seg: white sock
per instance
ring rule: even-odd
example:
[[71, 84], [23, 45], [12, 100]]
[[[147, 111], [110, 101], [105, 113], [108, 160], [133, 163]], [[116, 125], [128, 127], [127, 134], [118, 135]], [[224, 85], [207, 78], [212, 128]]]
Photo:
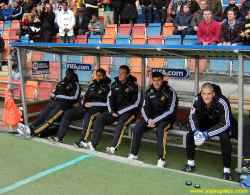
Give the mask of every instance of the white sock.
[[230, 168], [228, 168], [224, 167], [224, 173], [227, 173], [225, 172], [230, 173], [231, 173], [231, 172]]
[[189, 164], [191, 166], [195, 166], [195, 164], [194, 160], [188, 160], [187, 164]]

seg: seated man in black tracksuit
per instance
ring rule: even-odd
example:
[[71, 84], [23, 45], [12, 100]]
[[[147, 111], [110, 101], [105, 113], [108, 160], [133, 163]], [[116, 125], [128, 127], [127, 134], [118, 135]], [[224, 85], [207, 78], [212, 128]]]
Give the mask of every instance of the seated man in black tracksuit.
[[217, 85], [209, 83], [205, 83], [202, 87], [200, 93], [194, 98], [192, 107], [190, 113], [189, 120], [191, 127], [190, 131], [187, 135], [186, 145], [187, 155], [188, 161], [183, 170], [183, 171], [190, 172], [194, 170], [195, 166], [194, 158], [195, 154], [195, 145], [199, 146], [203, 144], [206, 139], [215, 136], [219, 136], [221, 145], [221, 149], [224, 171], [223, 179], [227, 180], [231, 180], [231, 169], [230, 171], [231, 163], [231, 146], [230, 137], [238, 138], [238, 132], [237, 121], [233, 116], [231, 112], [230, 102], [226, 97], [222, 95], [220, 87]]
[[131, 153], [128, 158], [134, 160], [138, 159], [138, 154], [140, 147], [141, 140], [144, 132], [151, 128], [156, 128], [157, 143], [158, 161], [157, 166], [162, 168], [165, 166], [166, 148], [167, 134], [168, 134], [167, 130], [172, 126], [176, 119], [176, 114], [178, 106], [178, 98], [174, 90], [169, 85], [168, 87], [168, 82], [163, 80], [163, 75], [159, 72], [152, 72], [152, 80], [153, 84], [149, 87], [151, 88], [146, 91], [146, 95], [141, 112], [142, 110], [142, 115], [143, 119], [141, 119], [139, 123], [137, 123], [133, 131], [133, 136], [131, 148]]
[[22, 6], [21, 7], [17, 1], [14, 2], [14, 7], [12, 13], [12, 18], [10, 19], [15, 20], [21, 20], [22, 18], [23, 13]]
[[53, 142], [63, 142], [63, 139], [69, 127], [71, 120], [77, 120], [84, 119], [84, 123], [82, 132], [81, 137], [79, 141], [74, 143], [73, 145], [77, 147], [81, 147], [80, 144], [81, 141], [86, 141], [89, 135], [91, 126], [92, 126], [94, 119], [98, 116], [103, 112], [107, 110], [107, 97], [110, 90], [110, 84], [111, 80], [107, 77], [106, 78], [106, 73], [104, 69], [98, 69], [96, 72], [96, 78], [93, 82], [89, 87], [83, 98], [81, 107], [72, 108], [72, 109], [66, 111], [61, 122], [61, 124], [58, 133], [58, 137], [48, 137], [49, 140]]
[[81, 93], [81, 89], [78, 83], [78, 77], [74, 72], [74, 70], [70, 69], [69, 68], [66, 72], [66, 76], [62, 81], [57, 84], [56, 88], [51, 94], [51, 99], [50, 101], [45, 108], [34, 122], [33, 122], [28, 126], [26, 126], [20, 123], [18, 125], [18, 130], [17, 128], [18, 133], [26, 137], [26, 138], [30, 138], [31, 134], [33, 136], [39, 134], [40, 134], [48, 129], [53, 123], [57, 119], [67, 110], [72, 108], [72, 106], [76, 103], [79, 98]]
[[123, 65], [119, 69], [118, 77], [115, 78], [115, 82], [112, 83], [111, 90], [108, 96], [108, 101], [107, 103], [108, 107], [108, 111], [106, 111], [99, 116], [97, 118], [94, 125], [93, 131], [92, 138], [91, 142], [86, 143], [84, 142], [80, 142], [81, 147], [94, 151], [98, 144], [101, 137], [104, 126], [113, 123], [117, 121], [116, 131], [112, 142], [111, 147], [106, 149], [108, 153], [113, 154], [120, 144], [125, 130], [126, 130], [128, 124], [132, 122], [136, 117], [138, 113], [138, 109], [141, 97], [141, 93], [140, 86], [136, 83], [137, 79], [130, 74], [129, 66]]

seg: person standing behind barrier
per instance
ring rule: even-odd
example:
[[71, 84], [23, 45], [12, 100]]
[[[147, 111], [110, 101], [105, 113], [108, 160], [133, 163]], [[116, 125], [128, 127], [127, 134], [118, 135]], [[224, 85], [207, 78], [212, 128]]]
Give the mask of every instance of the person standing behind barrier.
[[48, 4], [46, 4], [46, 6], [42, 8], [41, 14], [39, 15], [39, 19], [41, 22], [41, 28], [40, 32], [41, 42], [52, 42], [52, 38], [55, 34], [55, 29], [54, 25], [55, 13], [53, 12], [52, 5]]
[[184, 39], [185, 37], [185, 35], [189, 35], [196, 34], [192, 26], [191, 28], [191, 20], [193, 16], [193, 15], [190, 11], [190, 5], [188, 4], [184, 4], [183, 8], [183, 12], [180, 12], [174, 19], [173, 24], [175, 28], [173, 34], [174, 35], [181, 35], [181, 38]]
[[153, 9], [155, 12], [155, 22], [157, 23], [161, 23], [162, 27], [164, 25], [166, 20], [167, 14], [167, 9], [170, 3], [170, 0], [153, 0], [153, 5], [151, 6], [155, 7]]
[[68, 4], [67, 2], [63, 2], [63, 7], [62, 11], [59, 12], [58, 17], [57, 23], [59, 27], [59, 32], [61, 39], [61, 43], [66, 43], [66, 37], [68, 37], [68, 43], [73, 43], [73, 38], [74, 32], [73, 28], [75, 24], [75, 18], [74, 13], [70, 10], [68, 8]]
[[88, 30], [88, 24], [86, 20], [86, 18], [84, 14], [84, 10], [85, 10], [84, 8], [80, 8], [76, 11], [78, 11], [78, 15], [76, 17], [76, 28], [73, 30], [75, 31], [74, 34], [77, 35], [85, 35], [85, 34]]
[[147, 24], [146, 25], [147, 27], [149, 23], [153, 23], [153, 10], [151, 2], [151, 0], [139, 0], [141, 8], [142, 8], [142, 13], [143, 23]]
[[17, 128], [18, 133], [25, 137], [26, 138], [30, 138], [30, 136], [34, 136], [40, 134], [48, 129], [57, 119], [63, 115], [65, 111], [71, 109], [74, 104], [77, 103], [81, 93], [81, 89], [78, 83], [78, 77], [74, 72], [74, 70], [70, 69], [69, 68], [66, 72], [66, 76], [62, 81], [57, 84], [56, 88], [51, 94], [51, 99], [43, 111], [39, 114], [38, 118], [34, 121], [28, 126], [24, 125], [21, 123], [18, 124], [18, 130]]
[[166, 20], [166, 23], [173, 23], [174, 18], [181, 12], [183, 11], [183, 4], [182, 0], [177, 0], [177, 3], [174, 3], [172, 7], [171, 14], [170, 14], [172, 18]]
[[113, 0], [114, 2], [113, 6], [114, 8], [114, 24], [120, 24], [118, 23], [122, 24], [124, 23], [123, 19], [121, 17], [122, 12], [124, 4], [123, 0]]
[[192, 107], [190, 113], [189, 120], [191, 128], [187, 135], [186, 145], [187, 157], [188, 161], [182, 171], [188, 172], [192, 172], [195, 168], [195, 163], [194, 159], [195, 155], [195, 147], [200, 146], [204, 143], [206, 139], [216, 136], [219, 136], [220, 139], [222, 158], [224, 168], [223, 173], [223, 180], [232, 180], [230, 166], [231, 168], [231, 153], [232, 151], [230, 139], [231, 137], [238, 138], [237, 122], [232, 114], [229, 100], [224, 96], [222, 94], [220, 87], [217, 85], [209, 83], [202, 84], [201, 92], [193, 99]]
[[104, 69], [98, 69], [96, 72], [96, 78], [93, 82], [89, 87], [83, 98], [81, 107], [72, 108], [72, 109], [66, 111], [62, 119], [58, 133], [58, 137], [48, 137], [49, 140], [53, 142], [63, 142], [63, 139], [69, 127], [71, 121], [73, 120], [77, 120], [84, 119], [84, 123], [82, 132], [80, 140], [74, 143], [73, 145], [80, 148], [81, 147], [81, 143], [82, 141], [86, 141], [90, 133], [90, 129], [93, 123], [94, 119], [98, 116], [103, 112], [107, 110], [107, 97], [110, 90], [110, 84], [111, 80], [107, 76], [106, 78], [106, 73]]
[[137, 123], [133, 130], [133, 134], [131, 144], [131, 153], [127, 159], [131, 159], [138, 160], [138, 153], [140, 148], [141, 140], [143, 136], [143, 133], [151, 128], [156, 128], [157, 143], [157, 147], [158, 159], [157, 166], [164, 169], [165, 164], [166, 152], [166, 148], [168, 129], [172, 126], [176, 119], [176, 114], [178, 106], [178, 98], [174, 89], [169, 86], [167, 81], [163, 81], [163, 74], [159, 72], [152, 72], [152, 84], [146, 92], [146, 96], [141, 110], [142, 114], [142, 118], [139, 123]]
[[207, 3], [208, 1], [209, 9], [211, 10], [215, 21], [220, 22], [222, 21], [222, 5], [221, 0], [208, 0]]
[[138, 22], [137, 21], [138, 15], [136, 5], [136, 0], [124, 0], [124, 5], [121, 17], [123, 20], [124, 18], [125, 24], [129, 24], [130, 19], [131, 20], [133, 25]]
[[237, 14], [235, 10], [231, 9], [232, 10], [228, 10], [227, 15], [228, 21], [222, 24], [221, 27], [220, 44], [219, 42], [218, 46], [237, 46], [241, 39], [240, 33], [241, 33], [243, 25], [242, 26], [242, 22], [236, 19], [236, 14]]
[[114, 82], [111, 87], [111, 91], [109, 92], [107, 105], [109, 110], [104, 112], [99, 116], [98, 116], [95, 122], [94, 128], [93, 130], [91, 142], [85, 143], [86, 142], [81, 142], [83, 148], [91, 150], [95, 150], [100, 140], [103, 131], [105, 126], [113, 123], [117, 121], [116, 131], [110, 148], [108, 146], [106, 149], [107, 153], [114, 154], [115, 150], [117, 150], [121, 142], [124, 132], [129, 124], [134, 120], [135, 120], [138, 113], [138, 109], [141, 97], [141, 92], [140, 87], [136, 81], [138, 80], [130, 74], [130, 70], [128, 66], [122, 65], [119, 69], [118, 77], [116, 77]]
[[100, 0], [85, 0], [85, 4], [86, 10], [85, 14], [86, 18], [86, 22], [89, 23], [92, 18], [92, 15], [95, 15], [98, 19], [98, 5], [100, 2]]
[[113, 0], [103, 0], [101, 1], [103, 6], [104, 6], [104, 24], [105, 26], [109, 24], [114, 24], [114, 13], [113, 2], [114, 4]]
[[194, 43], [193, 45], [217, 45], [218, 41], [220, 37], [221, 29], [221, 27], [217, 21], [213, 20], [212, 13], [212, 11], [210, 10], [204, 10], [203, 12], [203, 16], [204, 20], [199, 24], [198, 28], [197, 37], [199, 42]]
[[195, 12], [191, 21], [191, 25], [194, 29], [196, 35], [197, 33], [199, 24], [204, 20], [203, 15], [203, 11], [206, 10], [208, 5], [206, 0], [201, 0], [200, 3], [200, 10], [199, 10]]

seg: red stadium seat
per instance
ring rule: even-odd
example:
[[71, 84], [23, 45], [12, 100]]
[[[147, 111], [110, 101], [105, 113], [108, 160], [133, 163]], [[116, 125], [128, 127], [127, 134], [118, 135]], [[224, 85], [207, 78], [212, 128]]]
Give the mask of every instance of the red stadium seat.
[[52, 91], [52, 83], [42, 82], [41, 83], [39, 86], [38, 91], [38, 100], [41, 100], [50, 99], [50, 95]]
[[77, 35], [75, 41], [75, 43], [87, 43], [87, 39], [88, 41], [87, 36], [88, 35]]
[[130, 35], [131, 33], [132, 25], [130, 24], [120, 24], [119, 29], [118, 35]]
[[59, 63], [50, 63], [50, 74], [47, 75], [46, 79], [49, 81], [58, 81], [59, 71]]
[[145, 22], [144, 24], [134, 24], [132, 35], [132, 36], [137, 35], [145, 35], [146, 26]]
[[[14, 92], [14, 98], [16, 99], [20, 99], [21, 93], [21, 85], [15, 84], [13, 84], [14, 87], [18, 87], [18, 89], [15, 89]], [[13, 82], [21, 83], [20, 82], [20, 80], [14, 79], [13, 78]]]
[[152, 35], [149, 37], [148, 44], [157, 44], [162, 45], [164, 40], [163, 37], [163, 35]]

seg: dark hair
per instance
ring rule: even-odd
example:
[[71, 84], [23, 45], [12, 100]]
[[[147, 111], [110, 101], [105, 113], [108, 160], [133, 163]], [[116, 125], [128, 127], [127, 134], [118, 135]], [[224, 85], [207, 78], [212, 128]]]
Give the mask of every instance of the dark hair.
[[94, 15], [97, 19], [99, 17], [95, 14], [92, 14], [93, 17]]
[[65, 4], [68, 6], [69, 6], [68, 2], [63, 2], [62, 5]]
[[45, 6], [48, 5], [50, 6], [50, 10], [52, 13], [53, 9], [53, 8], [51, 4], [47, 3], [46, 2]]
[[160, 72], [153, 72], [152, 74], [152, 78], [156, 78], [161, 77], [162, 80], [163, 78], [163, 74]]
[[96, 72], [99, 72], [103, 74], [103, 76], [106, 76], [106, 72], [103, 68], [99, 68]]
[[227, 13], [227, 15], [229, 11], [232, 11], [234, 14], [235, 17], [237, 14], [235, 10], [233, 9], [229, 9]]
[[69, 71], [69, 73], [73, 75], [74, 74], [74, 70], [72, 69], [68, 69], [65, 71]]
[[121, 69], [125, 69], [128, 75], [129, 73], [130, 75], [130, 70], [128, 66], [126, 65], [122, 65], [118, 68]]

